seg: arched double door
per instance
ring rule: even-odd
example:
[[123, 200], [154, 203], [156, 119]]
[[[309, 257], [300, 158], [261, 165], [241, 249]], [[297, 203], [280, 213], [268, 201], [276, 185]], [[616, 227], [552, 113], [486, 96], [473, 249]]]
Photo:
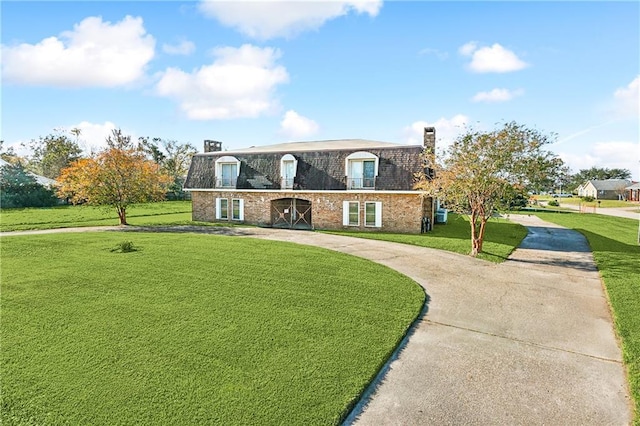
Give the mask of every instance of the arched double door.
[[292, 198], [284, 198], [271, 201], [271, 212], [272, 226], [280, 228], [303, 229], [312, 229], [312, 210], [311, 201], [302, 199]]

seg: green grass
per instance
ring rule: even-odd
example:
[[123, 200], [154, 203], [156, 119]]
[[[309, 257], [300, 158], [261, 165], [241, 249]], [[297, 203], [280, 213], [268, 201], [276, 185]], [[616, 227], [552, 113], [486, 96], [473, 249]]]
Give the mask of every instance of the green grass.
[[[0, 231], [5, 231], [60, 228], [67, 227], [79, 227], [109, 225], [118, 225], [119, 221], [115, 208], [104, 208], [84, 206], [56, 206], [58, 207], [46, 208], [0, 209]], [[172, 201], [135, 205], [127, 209], [127, 220], [130, 225], [180, 224], [191, 223], [191, 201]]]
[[[575, 205], [581, 204], [589, 206], [594, 206], [602, 208], [612, 208], [637, 207], [639, 203], [635, 202], [612, 200], [599, 200], [601, 204], [598, 204], [598, 200], [591, 202], [586, 202], [579, 197], [575, 196], [573, 197], [568, 197], [556, 198], [560, 204]], [[536, 199], [540, 201], [549, 201], [555, 198], [548, 196], [535, 196]]]
[[[471, 250], [470, 225], [467, 217], [449, 213], [447, 224], [436, 224], [432, 232], [424, 234], [409, 234], [332, 231], [325, 232], [364, 238], [395, 242], [449, 251], [464, 254], [469, 254]], [[503, 262], [520, 243], [527, 234], [526, 227], [501, 219], [495, 218], [488, 222], [483, 245], [483, 251], [478, 258], [498, 263]]]
[[541, 219], [580, 231], [588, 240], [608, 294], [618, 335], [621, 337], [624, 360], [627, 365], [632, 396], [635, 401], [636, 416], [635, 425], [640, 426], [640, 247], [637, 243], [639, 222], [635, 220], [594, 214], [564, 214], [536, 213]]
[[[100, 232], [3, 237], [1, 247], [2, 350], [0, 356], [2, 379], [0, 419], [3, 424], [226, 424], [289, 424], [322, 425], [338, 423], [389, 356], [419, 312], [425, 297], [423, 289], [405, 276], [370, 261], [318, 248], [250, 239], [194, 234]], [[129, 240], [137, 251], [124, 253], [113, 250]]]

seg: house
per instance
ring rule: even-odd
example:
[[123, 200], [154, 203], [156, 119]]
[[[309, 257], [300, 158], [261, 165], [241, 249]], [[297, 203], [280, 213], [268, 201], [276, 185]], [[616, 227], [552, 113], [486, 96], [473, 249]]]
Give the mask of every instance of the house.
[[628, 201], [632, 201], [636, 202], [640, 201], [640, 182], [635, 182], [625, 188], [626, 194], [626, 198]]
[[[53, 188], [56, 184], [57, 182], [53, 179], [48, 178], [44, 176], [38, 175], [32, 172], [28, 171], [26, 173], [35, 179], [37, 183], [45, 187], [49, 188]], [[6, 166], [11, 166], [11, 164], [4, 160], [0, 159], [0, 168], [2, 168]]]
[[410, 233], [419, 233], [425, 223], [433, 224], [434, 215], [433, 200], [413, 188], [416, 173], [424, 170], [423, 154], [425, 146], [435, 153], [435, 129], [430, 127], [424, 130], [424, 145], [405, 145], [357, 139], [286, 143], [223, 152], [219, 141], [205, 141], [205, 152], [193, 156], [184, 189], [191, 192], [193, 209], [192, 218], [197, 221], [240, 222], [262, 226], [303, 229], [333, 229], [369, 230]]
[[625, 195], [625, 188], [632, 182], [622, 179], [609, 179], [607, 180], [590, 180], [586, 182], [578, 187], [578, 196], [583, 197], [592, 197], [596, 199], [604, 199], [617, 200], [624, 199]]

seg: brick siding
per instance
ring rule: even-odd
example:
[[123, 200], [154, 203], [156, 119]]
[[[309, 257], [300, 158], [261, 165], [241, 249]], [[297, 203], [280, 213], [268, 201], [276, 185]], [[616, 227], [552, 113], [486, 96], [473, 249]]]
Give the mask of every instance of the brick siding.
[[[314, 192], [292, 191], [261, 192], [221, 191], [206, 192], [202, 191], [192, 191], [193, 212], [192, 216], [194, 221], [215, 221], [215, 198], [244, 199], [244, 223], [267, 226], [271, 225], [271, 201], [284, 198], [295, 198], [310, 201], [312, 206], [312, 224], [315, 229], [339, 230], [344, 229], [367, 231], [377, 231], [407, 233], [419, 233], [421, 229], [421, 220], [423, 216], [432, 217], [432, 203], [430, 198], [423, 198], [421, 194], [362, 192]], [[382, 228], [364, 226], [364, 202], [382, 202]], [[360, 205], [360, 226], [343, 226], [343, 201], [358, 201]]]

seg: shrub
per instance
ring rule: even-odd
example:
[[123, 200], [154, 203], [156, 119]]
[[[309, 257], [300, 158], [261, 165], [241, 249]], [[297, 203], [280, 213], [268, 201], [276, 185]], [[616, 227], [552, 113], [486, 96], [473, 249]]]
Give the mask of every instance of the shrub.
[[585, 196], [580, 198], [582, 199], [582, 200], [586, 202], [593, 202], [595, 200], [594, 197], [590, 196]]
[[115, 252], [126, 253], [138, 251], [138, 250], [133, 244], [131, 241], [124, 241], [119, 243], [116, 247], [111, 250], [111, 252]]
[[548, 206], [558, 207], [560, 205], [558, 201], [554, 199], [555, 200], [551, 200], [548, 202]]

